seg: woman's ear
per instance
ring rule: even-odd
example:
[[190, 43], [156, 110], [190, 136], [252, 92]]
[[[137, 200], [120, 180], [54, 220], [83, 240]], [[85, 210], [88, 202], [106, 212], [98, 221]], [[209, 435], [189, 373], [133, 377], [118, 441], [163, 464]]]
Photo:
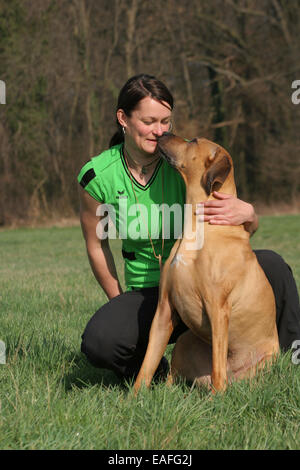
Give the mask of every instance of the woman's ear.
[[230, 160], [222, 148], [218, 148], [215, 152], [206, 159], [205, 165], [206, 169], [203, 175], [201, 180], [201, 184], [205, 190], [207, 195], [209, 195], [215, 190], [219, 190], [222, 185], [225, 181], [231, 169], [232, 165]]
[[123, 109], [118, 109], [116, 114], [117, 116], [118, 121], [122, 127], [126, 128], [127, 124], [127, 117]]

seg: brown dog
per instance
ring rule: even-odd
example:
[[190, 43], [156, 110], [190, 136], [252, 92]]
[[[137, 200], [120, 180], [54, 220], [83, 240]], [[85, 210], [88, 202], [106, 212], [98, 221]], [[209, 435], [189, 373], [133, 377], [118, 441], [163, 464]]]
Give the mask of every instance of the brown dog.
[[[192, 381], [212, 387], [213, 391], [225, 390], [228, 381], [253, 376], [258, 368], [262, 367], [275, 356], [279, 349], [277, 330], [275, 320], [275, 302], [272, 289], [250, 246], [248, 233], [243, 226], [221, 226], [200, 222], [195, 212], [197, 203], [214, 198], [210, 194], [215, 190], [220, 190], [224, 193], [236, 195], [232, 158], [221, 146], [204, 139], [195, 139], [189, 142], [171, 134], [164, 134], [158, 140], [158, 146], [161, 153], [180, 173], [186, 183], [186, 204], [192, 204], [191, 216], [185, 219], [183, 238], [175, 243], [162, 271], [158, 306], [152, 323], [147, 351], [134, 386], [136, 393], [144, 381], [148, 387], [163, 355], [179, 315], [189, 330], [179, 337], [173, 351], [169, 381], [177, 375]], [[197, 241], [197, 233], [204, 228], [204, 242], [202, 248]]]

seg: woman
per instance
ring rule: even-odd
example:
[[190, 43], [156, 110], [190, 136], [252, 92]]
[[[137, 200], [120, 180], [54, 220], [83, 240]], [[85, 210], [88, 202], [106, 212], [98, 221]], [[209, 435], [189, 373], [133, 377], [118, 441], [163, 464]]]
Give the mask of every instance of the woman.
[[[156, 221], [150, 208], [157, 204], [166, 204], [168, 208], [177, 203], [182, 207], [185, 201], [185, 187], [180, 175], [156, 154], [157, 137], [170, 130], [173, 105], [173, 98], [166, 86], [154, 77], [147, 75], [137, 75], [128, 80], [120, 92], [116, 113], [118, 130], [110, 141], [110, 148], [87, 163], [79, 174], [82, 228], [92, 269], [97, 280], [110, 301], [97, 311], [88, 323], [82, 337], [82, 351], [94, 366], [113, 370], [117, 375], [128, 379], [135, 376], [139, 370], [147, 347], [150, 328], [157, 304], [160, 269], [158, 259], [166, 260], [175, 241], [175, 221], [171, 217], [168, 237], [163, 232], [162, 213]], [[291, 270], [280, 256], [270, 250], [257, 250], [256, 255], [274, 290], [277, 312], [277, 324], [281, 348], [286, 351], [295, 339], [300, 339], [300, 318], [298, 294]], [[204, 220], [212, 224], [241, 225], [252, 235], [258, 227], [258, 220], [252, 205], [228, 195], [214, 192], [215, 200], [204, 202]], [[123, 255], [125, 262], [125, 278], [127, 289], [123, 294], [117, 275], [115, 264], [107, 239], [99, 236], [99, 214], [104, 203], [114, 208], [115, 220], [123, 239]], [[179, 335], [187, 328], [182, 322], [175, 328], [169, 343], [175, 342]], [[167, 361], [163, 358], [157, 372], [157, 377], [167, 371]], [[159, 236], [155, 237], [152, 232], [152, 227]]]

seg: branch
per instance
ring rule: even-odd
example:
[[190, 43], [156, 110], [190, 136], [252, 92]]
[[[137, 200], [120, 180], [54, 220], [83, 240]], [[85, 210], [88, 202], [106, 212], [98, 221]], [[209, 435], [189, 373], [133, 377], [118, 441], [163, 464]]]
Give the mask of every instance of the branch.
[[286, 21], [281, 7], [278, 1], [276, 0], [272, 0], [272, 3], [280, 20], [281, 28], [285, 39], [289, 47], [293, 46], [292, 45], [292, 39], [290, 35]]
[[245, 123], [245, 119], [241, 118], [235, 118], [237, 119], [229, 120], [225, 121], [214, 124], [210, 124], [209, 127], [212, 128], [220, 128], [230, 126], [234, 126], [238, 124]]

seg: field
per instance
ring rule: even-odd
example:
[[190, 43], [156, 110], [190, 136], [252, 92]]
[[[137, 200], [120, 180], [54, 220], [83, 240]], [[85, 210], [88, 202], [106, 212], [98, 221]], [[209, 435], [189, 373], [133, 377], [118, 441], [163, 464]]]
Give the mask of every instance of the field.
[[[224, 395], [218, 395], [211, 400], [209, 393], [180, 383], [169, 389], [163, 384], [155, 385], [151, 391], [143, 389], [137, 399], [133, 397], [131, 385], [122, 384], [111, 372], [93, 368], [80, 352], [80, 337], [89, 318], [106, 300], [90, 269], [80, 227], [46, 228], [4, 230], [0, 232], [0, 339], [6, 343], [6, 364], [0, 365], [0, 449], [188, 449], [299, 449], [300, 395], [300, 366], [293, 364], [290, 353], [282, 354], [269, 373], [263, 373], [252, 382], [245, 381], [232, 385]], [[252, 248], [270, 248], [280, 253], [293, 269], [298, 288], [300, 287], [300, 238], [299, 233], [300, 215], [284, 216], [265, 216], [261, 218], [259, 231], [252, 239]], [[119, 241], [114, 241], [112, 246], [121, 280], [124, 284]], [[172, 350], [170, 345], [166, 353], [169, 358]]]

